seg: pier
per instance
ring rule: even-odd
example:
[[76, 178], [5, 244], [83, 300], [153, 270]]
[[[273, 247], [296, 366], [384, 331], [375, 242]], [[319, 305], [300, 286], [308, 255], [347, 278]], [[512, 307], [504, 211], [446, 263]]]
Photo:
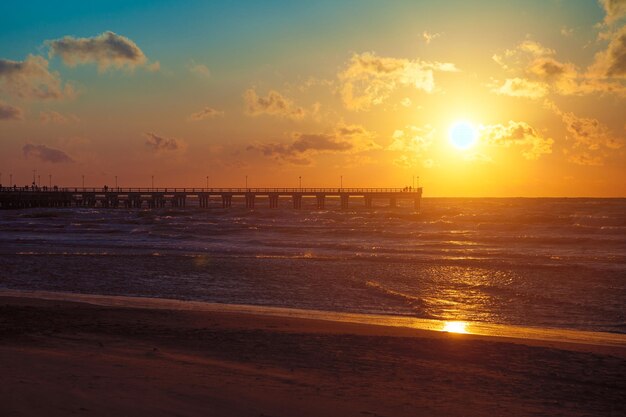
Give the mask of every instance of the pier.
[[233, 206], [233, 201], [249, 209], [262, 205], [274, 209], [279, 208], [279, 201], [290, 201], [293, 209], [303, 209], [303, 201], [313, 202], [304, 206], [316, 209], [325, 209], [327, 199], [339, 199], [340, 209], [349, 209], [351, 201], [360, 201], [362, 206], [371, 208], [374, 200], [386, 200], [390, 207], [396, 207], [398, 200], [410, 200], [416, 210], [420, 209], [422, 188], [235, 188], [92, 188], [84, 187], [76, 188], [18, 187], [8, 188], [0, 188], [0, 209], [18, 209], [38, 207], [69, 207], [140, 208], [186, 207], [191, 202], [201, 208], [217, 207], [228, 208]]

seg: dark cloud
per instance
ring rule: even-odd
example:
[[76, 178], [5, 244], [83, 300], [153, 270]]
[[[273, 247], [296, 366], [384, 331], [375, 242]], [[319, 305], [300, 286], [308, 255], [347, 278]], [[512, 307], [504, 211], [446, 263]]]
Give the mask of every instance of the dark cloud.
[[57, 163], [70, 163], [75, 161], [71, 158], [68, 154], [61, 150], [48, 147], [44, 145], [25, 144], [22, 149], [25, 157], [35, 157], [39, 159], [44, 162]]
[[547, 57], [543, 57], [534, 61], [529, 70], [536, 75], [546, 78], [557, 77], [561, 76], [567, 72], [566, 64], [564, 64], [552, 58]]
[[141, 49], [131, 40], [123, 36], [108, 31], [97, 36], [89, 38], [76, 38], [69, 36], [55, 40], [47, 41], [47, 44], [50, 48], [50, 56], [59, 55], [66, 65], [73, 66], [81, 64], [96, 63], [100, 70], [105, 70], [110, 67], [120, 68], [125, 67], [132, 68], [146, 64], [147, 58]]
[[264, 114], [272, 115], [292, 119], [302, 119], [306, 113], [304, 109], [293, 104], [293, 102], [274, 90], [269, 90], [267, 97], [262, 97], [258, 95], [254, 89], [247, 89], [244, 94], [244, 99], [247, 115], [256, 116]]
[[157, 135], [153, 133], [148, 132], [143, 134], [147, 138], [145, 144], [145, 145], [150, 148], [155, 152], [164, 151], [173, 151], [178, 150], [183, 148], [183, 144], [180, 140], [173, 138], [167, 138]]
[[71, 85], [67, 83], [63, 87], [59, 74], [55, 72], [50, 72], [48, 68], [48, 61], [44, 58], [40, 56], [29, 55], [24, 61], [16, 61], [0, 59], [0, 89], [15, 97], [30, 99], [62, 99], [74, 96], [74, 91]]
[[339, 139], [334, 135], [330, 134], [309, 134], [295, 133], [293, 142], [288, 144], [278, 143], [271, 143], [252, 146], [248, 147], [248, 150], [256, 149], [262, 152], [265, 156], [269, 156], [279, 158], [295, 164], [310, 164], [309, 154], [323, 152], [342, 152], [351, 150], [354, 146], [346, 141]]
[[357, 125], [345, 125], [341, 124], [335, 128], [332, 133], [301, 133], [297, 132], [293, 134], [291, 143], [269, 143], [248, 146], [248, 150], [258, 150], [264, 155], [284, 160], [288, 162], [300, 165], [311, 163], [311, 156], [320, 153], [328, 152], [341, 153], [352, 153], [381, 148], [372, 139], [373, 135], [361, 126]]
[[17, 107], [4, 103], [0, 100], [0, 121], [5, 120], [23, 120], [23, 113], [21, 109]]
[[214, 109], [210, 107], [205, 107], [205, 108], [197, 112], [191, 114], [188, 118], [189, 121], [198, 121], [218, 117], [223, 116], [225, 112]]

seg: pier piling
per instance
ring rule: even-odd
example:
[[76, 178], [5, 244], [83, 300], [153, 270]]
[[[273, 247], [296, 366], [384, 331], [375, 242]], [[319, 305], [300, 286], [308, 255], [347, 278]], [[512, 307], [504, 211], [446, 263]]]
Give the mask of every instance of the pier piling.
[[310, 207], [320, 210], [325, 210], [329, 199], [339, 199], [340, 208], [344, 210], [349, 209], [350, 197], [363, 198], [365, 208], [371, 208], [375, 199], [389, 201], [389, 207], [396, 207], [398, 200], [411, 200], [415, 210], [419, 210], [421, 206], [422, 188], [411, 189], [389, 188], [334, 188], [205, 188], [128, 188], [102, 189], [92, 188], [4, 187], [0, 189], [0, 209], [20, 209], [38, 207], [68, 207], [137, 208], [147, 207], [151, 209], [164, 208], [168, 201], [172, 208], [186, 208], [188, 200], [196, 201], [199, 208], [210, 208], [211, 197], [221, 198], [222, 208], [229, 208], [233, 206], [233, 197], [238, 201], [243, 201], [246, 209], [255, 209], [256, 198], [268, 198], [269, 208], [277, 209], [281, 198], [290, 198], [294, 209], [303, 209], [303, 198], [314, 199], [315, 205]]

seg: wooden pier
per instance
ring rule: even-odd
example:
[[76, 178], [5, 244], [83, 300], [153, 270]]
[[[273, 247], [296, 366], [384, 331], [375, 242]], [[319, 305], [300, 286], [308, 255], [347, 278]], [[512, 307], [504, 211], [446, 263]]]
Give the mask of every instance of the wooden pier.
[[67, 207], [142, 208], [185, 207], [192, 202], [197, 202], [197, 207], [206, 208], [213, 206], [209, 202], [221, 203], [221, 207], [228, 208], [233, 206], [233, 200], [240, 201], [249, 209], [254, 209], [261, 201], [270, 208], [278, 208], [280, 200], [290, 200], [294, 209], [303, 209], [303, 200], [314, 201], [310, 208], [325, 209], [327, 199], [338, 199], [341, 209], [348, 209], [350, 200], [361, 200], [364, 207], [371, 208], [373, 200], [387, 200], [390, 207], [396, 207], [398, 200], [411, 200], [416, 211], [420, 209], [422, 188], [241, 188], [70, 188], [12, 187], [0, 189], [0, 209], [19, 209], [37, 207]]

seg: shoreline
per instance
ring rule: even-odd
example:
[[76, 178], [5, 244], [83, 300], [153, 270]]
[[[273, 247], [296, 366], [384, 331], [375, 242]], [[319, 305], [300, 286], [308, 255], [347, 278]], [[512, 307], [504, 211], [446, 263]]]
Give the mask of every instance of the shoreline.
[[518, 416], [541, 415], [594, 416], [623, 415], [626, 409], [622, 394], [626, 389], [626, 347], [452, 333], [378, 323], [332, 320], [327, 317], [296, 317], [304, 312], [285, 309], [262, 308], [264, 315], [256, 307], [215, 305], [177, 301], [77, 295], [73, 301], [59, 299], [68, 295], [57, 293], [32, 293], [0, 291], [0, 367], [3, 371], [3, 382], [0, 386], [0, 416], [63, 416], [74, 414], [89, 416], [131, 415], [136, 416], [299, 416], [360, 417], [387, 416], [473, 416], [496, 415]]
[[[443, 329], [448, 321], [392, 315], [338, 312], [281, 307], [240, 304], [231, 304], [186, 300], [146, 297], [107, 295], [46, 291], [0, 289], [0, 297], [30, 298], [54, 301], [63, 301], [85, 303], [105, 307], [122, 307], [127, 308], [230, 313], [325, 321], [333, 323], [349, 323], [400, 329], [406, 329], [419, 332], [425, 331], [433, 333], [448, 333]], [[592, 345], [597, 347], [616, 348], [618, 352], [622, 349], [626, 350], [626, 334], [555, 328], [547, 328], [475, 322], [465, 322], [466, 326], [465, 336], [479, 338], [496, 338], [518, 343], [550, 346], [556, 343], [563, 346], [570, 345], [573, 349], [577, 345]]]

